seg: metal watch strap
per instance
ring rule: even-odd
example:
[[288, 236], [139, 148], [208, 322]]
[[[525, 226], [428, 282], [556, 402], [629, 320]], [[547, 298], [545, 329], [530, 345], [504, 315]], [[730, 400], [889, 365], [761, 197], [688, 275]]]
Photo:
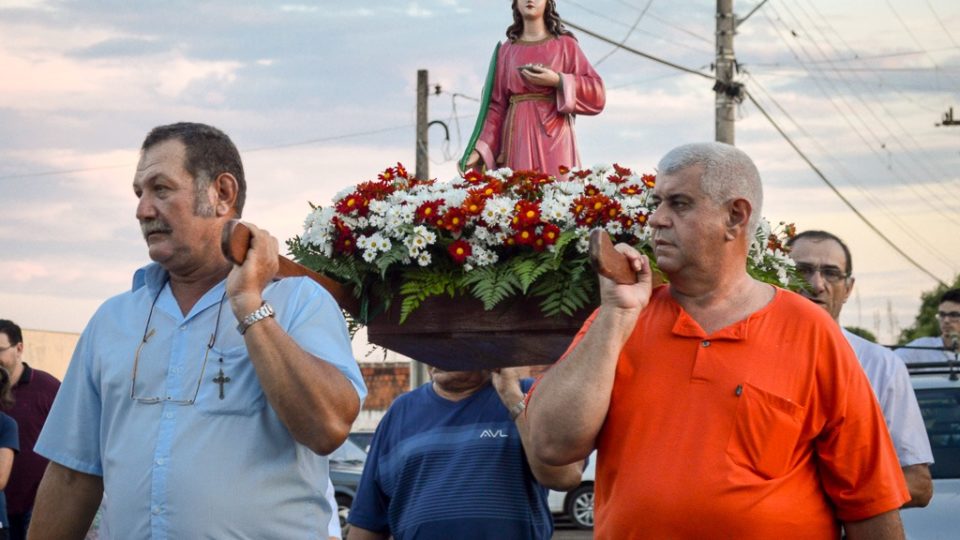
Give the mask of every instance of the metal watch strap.
[[515, 421], [525, 410], [526, 407], [525, 398], [520, 401], [511, 407], [509, 412], [511, 421]]
[[237, 330], [241, 335], [245, 333], [248, 328], [254, 324], [262, 320], [275, 315], [275, 311], [271, 305], [264, 301], [258, 309], [249, 314], [240, 321], [237, 326]]

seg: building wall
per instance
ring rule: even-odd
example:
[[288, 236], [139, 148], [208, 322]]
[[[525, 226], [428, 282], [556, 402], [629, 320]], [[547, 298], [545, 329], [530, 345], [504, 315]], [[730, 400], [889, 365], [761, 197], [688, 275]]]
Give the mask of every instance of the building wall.
[[62, 380], [79, 338], [79, 334], [75, 333], [57, 332], [37, 330], [22, 329], [24, 345], [23, 359], [32, 367], [48, 372], [58, 379]]

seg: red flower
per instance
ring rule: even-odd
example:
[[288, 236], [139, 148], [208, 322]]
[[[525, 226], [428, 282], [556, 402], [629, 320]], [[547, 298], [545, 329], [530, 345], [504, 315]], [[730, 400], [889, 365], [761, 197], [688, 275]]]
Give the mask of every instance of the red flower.
[[611, 183], [619, 185], [627, 181], [627, 177], [625, 177], [617, 175], [609, 175], [607, 178]]
[[485, 176], [476, 170], [469, 170], [463, 177], [466, 182], [472, 185], [476, 185], [484, 181]]
[[347, 215], [355, 214], [360, 216], [364, 216], [368, 213], [369, 207], [369, 201], [359, 193], [355, 192], [340, 200], [336, 205], [336, 209], [340, 214]]
[[410, 178], [408, 172], [402, 164], [398, 162], [394, 170], [397, 176], [406, 179]]
[[580, 179], [584, 179], [588, 177], [592, 174], [592, 171], [588, 170], [579, 170], [581, 171], [574, 172], [573, 175], [576, 178]]
[[467, 258], [472, 254], [472, 248], [469, 243], [461, 239], [457, 239], [448, 246], [448, 251], [452, 259], [458, 264], [463, 264]]
[[621, 211], [621, 207], [620, 203], [615, 200], [611, 199], [603, 209], [604, 216], [606, 220], [612, 220], [616, 218], [620, 215]]
[[570, 172], [570, 168], [564, 165], [559, 165], [558, 168], [558, 173], [561, 175], [566, 175]]
[[427, 201], [421, 204], [417, 209], [415, 215], [417, 221], [423, 223], [434, 225], [442, 218], [439, 208], [444, 202], [442, 199], [438, 200]]
[[466, 224], [467, 220], [466, 216], [463, 210], [459, 208], [450, 208], [442, 218], [442, 227], [455, 234], [460, 232]]
[[533, 245], [537, 235], [533, 227], [528, 227], [519, 230], [513, 237], [517, 245]]
[[638, 185], [634, 184], [630, 184], [620, 189], [621, 193], [628, 196], [640, 194], [642, 190]]
[[595, 186], [591, 184], [586, 184], [584, 187], [584, 194], [589, 197], [595, 196], [600, 194], [600, 189]]
[[349, 229], [344, 228], [338, 236], [334, 243], [334, 252], [346, 255], [352, 255], [356, 250], [356, 239]]
[[519, 229], [535, 225], [540, 222], [541, 212], [539, 203], [534, 201], [520, 200], [515, 207], [515, 213], [512, 219], [512, 224], [515, 229]]
[[357, 188], [357, 193], [369, 200], [384, 200], [389, 195], [396, 191], [397, 187], [393, 182], [385, 181], [372, 181], [359, 184]]
[[558, 239], [560, 235], [560, 230], [558, 226], [554, 224], [547, 224], [543, 226], [542, 231], [540, 237], [546, 245], [554, 245]]
[[632, 171], [628, 168], [623, 167], [618, 164], [614, 163], [613, 167], [617, 175], [624, 177], [628, 177], [632, 175]]
[[648, 174], [641, 175], [641, 179], [645, 186], [649, 188], [653, 188], [655, 186], [656, 176]]
[[378, 175], [378, 178], [382, 181], [389, 182], [395, 180], [396, 173], [393, 168], [388, 168]]

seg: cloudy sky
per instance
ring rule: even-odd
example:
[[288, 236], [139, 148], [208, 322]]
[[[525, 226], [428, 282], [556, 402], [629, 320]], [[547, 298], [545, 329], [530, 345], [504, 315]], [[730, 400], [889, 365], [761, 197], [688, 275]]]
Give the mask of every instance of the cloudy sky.
[[[148, 260], [135, 220], [131, 184], [141, 139], [152, 126], [183, 120], [207, 122], [228, 132], [242, 151], [250, 185], [245, 217], [284, 240], [298, 234], [310, 203], [327, 204], [334, 193], [400, 160], [413, 170], [416, 71], [424, 68], [441, 93], [429, 97], [430, 117], [449, 126], [449, 143], [440, 125], [430, 129], [431, 176], [447, 180], [473, 124], [488, 56], [510, 22], [509, 4], [503, 0], [335, 1], [291, 3], [264, 1], [64, 2], [37, 0], [0, 0], [0, 315], [33, 329], [78, 332], [102, 300], [127, 288], [132, 272]], [[830, 230], [845, 238], [853, 251], [857, 287], [841, 321], [873, 330], [886, 342], [914, 319], [920, 293], [935, 286], [934, 277], [950, 282], [960, 269], [960, 126], [935, 127], [950, 106], [960, 108], [960, 3], [952, 0], [769, 0], [739, 28], [735, 46], [745, 87], [838, 190], [880, 231], [924, 269], [920, 270], [889, 246], [841, 201], [784, 140], [755, 105], [746, 101], [739, 112], [736, 143], [755, 159], [765, 181], [767, 219]], [[615, 162], [648, 172], [673, 145], [714, 138], [712, 82], [669, 68], [579, 33], [580, 44], [608, 85], [607, 108], [600, 116], [578, 118], [577, 129], [584, 165]], [[715, 2], [704, 0], [558, 0], [564, 19], [651, 55], [709, 74], [712, 60]], [[759, 2], [736, 1], [735, 13], [744, 16]]]

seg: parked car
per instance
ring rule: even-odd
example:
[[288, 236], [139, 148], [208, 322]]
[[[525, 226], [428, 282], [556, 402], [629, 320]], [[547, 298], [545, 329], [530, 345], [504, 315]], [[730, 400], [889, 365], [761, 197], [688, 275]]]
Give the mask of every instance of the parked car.
[[908, 367], [931, 445], [935, 462], [931, 467], [934, 487], [933, 499], [926, 508], [909, 508], [901, 511], [901, 516], [908, 539], [915, 540], [951, 539], [956, 538], [960, 529], [960, 366], [913, 364]]
[[594, 524], [594, 486], [596, 459], [597, 455], [595, 450], [589, 455], [587, 465], [583, 473], [580, 485], [568, 492], [549, 491], [548, 503], [551, 513], [556, 517], [564, 517], [568, 519], [578, 528], [592, 531]]
[[352, 441], [359, 447], [368, 453], [371, 442], [374, 435], [374, 431], [357, 431], [349, 433], [348, 438]]
[[347, 517], [358, 488], [367, 454], [365, 450], [348, 438], [339, 448], [329, 455], [330, 476], [334, 489], [341, 527], [345, 534], [347, 530]]

